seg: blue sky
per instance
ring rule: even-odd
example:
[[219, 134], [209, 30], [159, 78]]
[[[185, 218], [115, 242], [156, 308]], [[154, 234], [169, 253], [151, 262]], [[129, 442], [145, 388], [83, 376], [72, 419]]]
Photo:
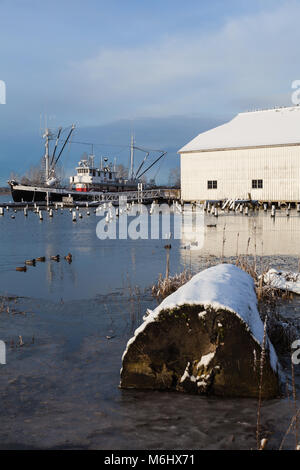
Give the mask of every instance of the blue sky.
[[[136, 121], [146, 118], [161, 120], [176, 116], [202, 119], [199, 133], [203, 126], [203, 119], [221, 121], [229, 118], [238, 112], [254, 108], [291, 104], [291, 81], [300, 78], [298, 45], [300, 38], [298, 19], [300, 15], [300, 2], [296, 0], [213, 0], [209, 1], [191, 0], [109, 0], [65, 0], [46, 2], [30, 0], [0, 0], [0, 79], [7, 83], [7, 105], [0, 105], [0, 171], [7, 172], [9, 158], [14, 162], [18, 160], [18, 142], [23, 135], [38, 137], [41, 113], [47, 113], [52, 126], [65, 125], [75, 122], [80, 127], [114, 124], [121, 120], [128, 120], [128, 127], [134, 127]], [[7, 139], [13, 135], [15, 143], [10, 147]], [[172, 133], [168, 127], [168, 139], [172, 145]]]

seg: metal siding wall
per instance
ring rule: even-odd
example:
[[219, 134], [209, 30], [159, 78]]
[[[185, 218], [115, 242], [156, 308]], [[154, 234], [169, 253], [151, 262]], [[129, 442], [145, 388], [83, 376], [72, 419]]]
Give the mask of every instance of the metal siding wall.
[[[181, 154], [181, 179], [182, 199], [186, 201], [193, 200], [236, 198], [247, 198], [250, 192], [253, 199], [272, 201], [300, 201], [300, 146], [293, 146], [230, 150], [193, 153]], [[263, 189], [252, 189], [252, 179], [263, 179]], [[207, 190], [207, 180], [218, 180], [218, 186], [216, 190]]]

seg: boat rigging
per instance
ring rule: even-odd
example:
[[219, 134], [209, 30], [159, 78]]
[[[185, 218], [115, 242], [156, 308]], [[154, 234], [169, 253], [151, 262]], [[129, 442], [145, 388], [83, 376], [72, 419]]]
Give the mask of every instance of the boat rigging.
[[[45, 168], [43, 181], [39, 185], [39, 189], [30, 184], [21, 184], [14, 180], [8, 182], [11, 187], [13, 197], [16, 202], [25, 201], [30, 202], [34, 200], [57, 200], [57, 197], [61, 198], [67, 194], [76, 199], [89, 199], [88, 192], [94, 197], [95, 193], [112, 192], [118, 192], [136, 190], [141, 181], [141, 178], [157, 163], [166, 155], [165, 151], [159, 150], [147, 149], [135, 145], [134, 139], [131, 135], [130, 150], [130, 165], [127, 178], [118, 176], [115, 160], [113, 165], [105, 158], [101, 157], [101, 162], [99, 167], [95, 166], [94, 146], [107, 145], [84, 142], [71, 141], [75, 128], [74, 123], [70, 128], [66, 138], [62, 139], [62, 135], [68, 128], [64, 130], [60, 126], [55, 133], [47, 127], [43, 135], [45, 142], [45, 147], [44, 164]], [[81, 159], [76, 168], [76, 174], [70, 177], [69, 183], [70, 183], [69, 189], [61, 187], [56, 171], [57, 164], [63, 153], [68, 143], [86, 145], [90, 145], [92, 150], [91, 154]], [[146, 153], [143, 159], [136, 171], [134, 169], [135, 151]], [[146, 163], [151, 152], [160, 152], [158, 158], [147, 166]], [[50, 141], [55, 141], [52, 152], [50, 150]], [[112, 146], [127, 148], [124, 146], [113, 144]], [[62, 142], [60, 150], [57, 149]], [[53, 186], [57, 189], [50, 190]], [[59, 193], [55, 190], [61, 190]]]

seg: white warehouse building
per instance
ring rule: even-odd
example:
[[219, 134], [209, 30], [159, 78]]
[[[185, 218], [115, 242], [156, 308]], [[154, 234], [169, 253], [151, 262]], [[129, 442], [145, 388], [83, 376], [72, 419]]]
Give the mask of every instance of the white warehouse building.
[[186, 145], [179, 150], [181, 165], [181, 197], [183, 201], [200, 201], [209, 200], [213, 201], [229, 199], [250, 199], [265, 202], [300, 202], [300, 106], [289, 107], [240, 113], [229, 122], [200, 134]]

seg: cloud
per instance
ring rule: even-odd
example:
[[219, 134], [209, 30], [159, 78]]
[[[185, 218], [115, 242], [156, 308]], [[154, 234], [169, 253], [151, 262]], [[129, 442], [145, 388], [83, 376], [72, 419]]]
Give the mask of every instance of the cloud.
[[69, 63], [65, 73], [70, 87], [67, 92], [72, 94], [75, 86], [78, 91], [78, 99], [84, 107], [104, 112], [109, 119], [134, 116], [164, 116], [174, 114], [207, 113], [214, 114], [226, 110], [236, 112], [250, 106], [266, 106], [290, 104], [291, 82], [298, 78], [298, 54], [297, 45], [300, 39], [300, 31], [298, 25], [300, 6], [299, 1], [288, 1], [275, 9], [228, 20], [219, 30], [177, 33], [145, 46], [104, 48], [99, 50], [99, 54], [81, 61]]

